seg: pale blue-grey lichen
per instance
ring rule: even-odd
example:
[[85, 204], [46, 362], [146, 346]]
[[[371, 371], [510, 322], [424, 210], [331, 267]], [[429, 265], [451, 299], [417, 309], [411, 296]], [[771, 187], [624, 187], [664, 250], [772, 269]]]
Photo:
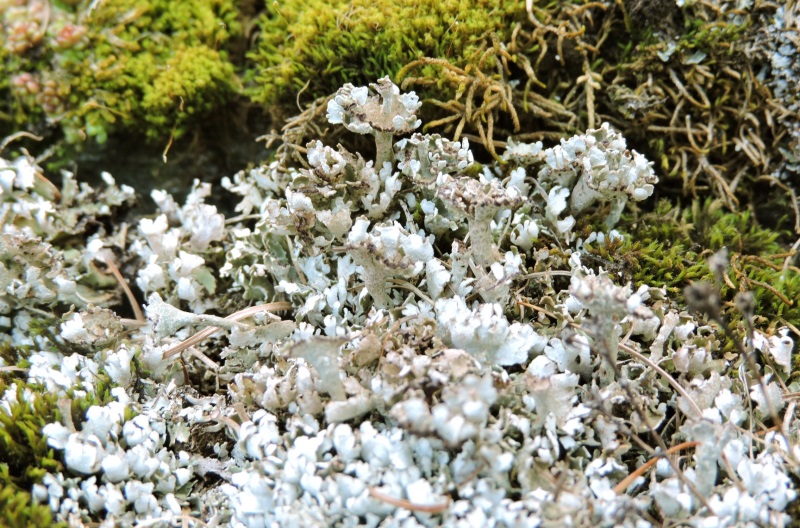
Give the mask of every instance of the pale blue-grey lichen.
[[[127, 264], [123, 273], [148, 297], [145, 321], [123, 320], [92, 306], [60, 307], [58, 332], [44, 340], [25, 337], [25, 324], [56, 302], [65, 303], [58, 285], [81, 278], [59, 263], [70, 250], [56, 237], [36, 252], [6, 251], [2, 298], [8, 345], [30, 347], [27, 383], [42, 385], [64, 399], [92, 393], [105, 376], [114, 386], [109, 401], [89, 407], [74, 424], [71, 412], [42, 431], [65, 465], [48, 473], [32, 488], [34, 500], [50, 506], [57, 520], [125, 525], [181, 522], [239, 526], [340, 524], [346, 526], [520, 525], [649, 526], [655, 510], [661, 518], [692, 525], [786, 524], [788, 504], [795, 499], [796, 420], [758, 440], [747, 430], [783, 406], [781, 384], [789, 380], [793, 342], [787, 332], [772, 335], [755, 328], [752, 345], [770, 360], [758, 377], [719, 352], [723, 332], [688, 313], [662, 290], [644, 285], [635, 290], [582, 257], [583, 238], [574, 230], [580, 215], [594, 214], [600, 225], [613, 226], [627, 201], [648, 198], [656, 181], [649, 163], [606, 124], [549, 148], [509, 141], [505, 163], [476, 170], [468, 143], [420, 133], [396, 139], [416, 128], [417, 99], [382, 78], [373, 88], [344, 86], [328, 109], [331, 123], [375, 135], [377, 160], [314, 140], [307, 144], [307, 166], [294, 166], [280, 151], [275, 162], [227, 178], [222, 185], [240, 197], [237, 218], [227, 219], [204, 201], [212, 188], [197, 183], [182, 207], [164, 192], [153, 193], [160, 213], [121, 234], [101, 233], [78, 248], [91, 256], [113, 247]], [[3, 207], [22, 220], [4, 224], [2, 237], [24, 249], [55, 229], [76, 232], [77, 224], [63, 220], [74, 203], [32, 196], [25, 178], [18, 185], [4, 185]], [[657, 433], [672, 447], [678, 441], [692, 442], [680, 467], [660, 459], [653, 474], [617, 489], [626, 474], [655, 455], [630, 442], [631, 434]], [[42, 270], [28, 282], [42, 290], [41, 300], [24, 288], [19, 253]], [[208, 313], [263, 302], [242, 320]], [[9, 412], [17, 393], [9, 389], [0, 401], [0, 412]], [[221, 332], [203, 341], [190, 336], [209, 325]], [[587, 240], [621, 238], [617, 232], [593, 232]], [[185, 339], [183, 349], [181, 361], [168, 352]], [[100, 202], [120, 204], [109, 190]], [[101, 319], [114, 336], [96, 330]], [[62, 229], [44, 221], [62, 218]], [[13, 183], [18, 172], [0, 174]]]

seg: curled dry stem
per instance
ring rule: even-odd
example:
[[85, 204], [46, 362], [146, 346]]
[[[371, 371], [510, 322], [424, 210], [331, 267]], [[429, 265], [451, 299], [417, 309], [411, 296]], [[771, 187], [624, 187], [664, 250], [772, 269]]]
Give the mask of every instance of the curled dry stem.
[[[403, 80], [401, 86], [405, 89], [412, 85], [423, 86], [431, 84], [431, 79], [407, 76], [411, 70], [424, 66], [435, 66], [441, 68], [443, 79], [455, 89], [455, 96], [447, 102], [431, 99], [425, 100], [452, 113], [452, 114], [426, 124], [426, 129], [457, 123], [454, 130], [453, 140], [458, 140], [463, 133], [464, 127], [468, 125], [477, 131], [482, 144], [493, 157], [498, 158], [494, 143], [494, 130], [498, 112], [506, 113], [511, 119], [514, 132], [522, 127], [518, 114], [513, 102], [513, 89], [506, 80], [509, 74], [508, 63], [517, 59], [493, 37], [491, 45], [482, 51], [474, 64], [461, 68], [444, 59], [427, 57], [415, 60], [404, 66], [398, 73], [397, 77]], [[482, 70], [492, 58], [496, 60], [497, 73], [489, 75]], [[528, 63], [526, 71], [529, 75], [533, 75], [533, 70]], [[477, 104], [476, 97], [482, 97], [481, 103]]]
[[735, 196], [731, 188], [728, 183], [722, 175], [720, 171], [715, 168], [708, 160], [705, 155], [701, 155], [698, 159], [699, 163], [699, 168], [708, 175], [712, 176], [713, 180], [717, 185], [720, 192], [727, 206], [732, 210], [736, 210], [739, 204], [739, 200]]
[[791, 202], [795, 218], [794, 229], [795, 234], [800, 234], [800, 202], [796, 193], [793, 188], [789, 186], [785, 183], [770, 175], [762, 175], [757, 178], [758, 181], [767, 181], [777, 186], [791, 196]]
[[276, 159], [280, 161], [282, 166], [288, 166], [290, 161], [295, 161], [307, 167], [305, 155], [307, 149], [302, 145], [306, 137], [321, 137], [325, 135], [318, 124], [320, 115], [326, 111], [328, 101], [334, 96], [324, 96], [313, 101], [304, 111], [288, 120], [279, 133], [274, 130], [267, 134], [258, 137], [255, 141], [265, 141], [267, 149], [277, 141], [281, 142], [276, 151]]
[[577, 84], [583, 83], [585, 92], [587, 115], [587, 128], [591, 129], [595, 128], [595, 89], [600, 89], [602, 85], [597, 81], [601, 80], [600, 74], [593, 72], [589, 61], [588, 53], [582, 49], [583, 61], [583, 66], [584, 74], [576, 79]]
[[21, 138], [27, 138], [31, 139], [35, 141], [43, 141], [44, 138], [25, 131], [20, 131], [7, 136], [0, 142], [0, 154], [11, 143]]

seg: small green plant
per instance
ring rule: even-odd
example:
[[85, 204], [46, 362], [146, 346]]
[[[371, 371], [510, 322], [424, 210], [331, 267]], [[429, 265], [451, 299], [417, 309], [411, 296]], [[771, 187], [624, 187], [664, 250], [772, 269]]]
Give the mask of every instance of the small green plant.
[[[731, 301], [738, 291], [754, 291], [759, 324], [780, 325], [780, 319], [796, 321], [800, 314], [797, 300], [800, 296], [800, 274], [780, 240], [781, 232], [766, 229], [760, 225], [749, 211], [726, 212], [720, 201], [710, 199], [695, 201], [688, 207], [682, 209], [662, 199], [652, 213], [645, 214], [634, 221], [630, 218], [625, 222], [634, 233], [624, 239], [608, 239], [605, 244], [588, 246], [591, 255], [616, 264], [636, 286], [643, 284], [666, 288], [669, 295], [678, 295], [687, 284], [702, 281], [712, 282], [715, 277], [705, 261], [709, 256], [726, 247], [730, 253], [730, 265], [721, 292], [725, 301]], [[733, 321], [742, 319], [731, 302], [727, 302], [725, 312]]]
[[[62, 466], [42, 434], [42, 427], [58, 419], [57, 397], [18, 380], [9, 384], [7, 380], [14, 373], [0, 373], [0, 394], [14, 393], [16, 398], [5, 398], [4, 402], [8, 403], [8, 409], [0, 409], [0, 509], [5, 526], [51, 526], [52, 517], [48, 504], [33, 504], [30, 491], [34, 483], [39, 483], [46, 473], [59, 471]], [[3, 345], [4, 357], [12, 353], [7, 344]]]
[[[8, 365], [13, 367], [0, 371], [0, 394], [4, 395], [4, 407], [0, 407], [0, 513], [0, 526], [18, 527], [31, 526], [67, 526], [63, 523], [53, 523], [51, 510], [48, 504], [38, 504], [33, 501], [31, 491], [34, 484], [40, 484], [47, 473], [56, 474], [64, 469], [61, 456], [54, 453], [42, 431], [45, 425], [62, 421], [63, 401], [70, 401], [70, 422], [81, 423], [86, 412], [92, 405], [104, 405], [112, 400], [109, 384], [104, 374], [95, 379], [95, 392], [84, 392], [78, 397], [73, 397], [72, 390], [64, 399], [38, 385], [13, 377], [31, 367], [27, 359], [31, 352], [3, 343], [0, 347], [0, 358]], [[134, 414], [132, 409], [127, 418], [132, 418]]]

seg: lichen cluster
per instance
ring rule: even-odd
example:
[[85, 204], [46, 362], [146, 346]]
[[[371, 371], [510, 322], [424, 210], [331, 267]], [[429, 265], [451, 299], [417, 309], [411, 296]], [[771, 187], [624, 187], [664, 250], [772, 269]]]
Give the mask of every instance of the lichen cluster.
[[[681, 259], [668, 255], [670, 247], [710, 249], [696, 226], [737, 225], [714, 235], [714, 251], [726, 245], [737, 268], [729, 288], [737, 290], [741, 275], [749, 279], [744, 289], [760, 283], [759, 306], [770, 320], [795, 306], [791, 256], [781, 257], [800, 235], [800, 211], [796, 188], [798, 176], [797, 33], [799, 16], [796, 3], [784, 6], [769, 2], [715, 2], [639, 0], [620, 2], [523, 2], [509, 4], [506, 11], [482, 2], [465, 12], [457, 3], [440, 3], [428, 8], [442, 20], [431, 27], [448, 32], [432, 45], [403, 25], [374, 23], [392, 12], [405, 21], [405, 4], [390, 7], [379, 3], [313, 4], [301, 11], [292, 3], [279, 4], [262, 17], [262, 34], [250, 56], [255, 73], [262, 72], [252, 96], [282, 109], [313, 100], [302, 120], [289, 123], [296, 135], [288, 139], [299, 147], [323, 133], [363, 151], [364, 145], [319, 124], [331, 82], [368, 82], [381, 75], [390, 74], [397, 83], [420, 94], [426, 131], [434, 131], [451, 140], [469, 138], [479, 160], [498, 159], [514, 142], [543, 140], [548, 144], [608, 121], [633, 147], [653, 161], [664, 182], [660, 195], [668, 198], [671, 221], [649, 239], [642, 259], [630, 259], [614, 246], [596, 255], [641, 283], [679, 290], [700, 273], [702, 258], [691, 257], [690, 274], [675, 273], [671, 264]], [[758, 232], [776, 244], [755, 250], [740, 246], [739, 229]], [[383, 44], [366, 50], [353, 43], [379, 41]], [[274, 34], [276, 26], [296, 37], [288, 40]], [[360, 57], [354, 69], [349, 51]], [[624, 223], [640, 225], [635, 216]], [[465, 22], [473, 17], [484, 24]]]
[[[654, 164], [609, 122], [561, 137], [555, 145], [511, 139], [497, 161], [478, 164], [469, 138], [451, 139], [421, 129], [421, 100], [384, 77], [367, 86], [344, 84], [316, 111], [333, 127], [376, 144], [363, 152], [316, 137], [298, 149], [297, 137], [317, 129], [304, 115], [288, 126], [274, 160], [224, 179], [221, 185], [237, 198], [234, 218], [205, 203], [214, 188], [197, 181], [182, 206], [163, 190], [151, 193], [159, 213], [128, 226], [107, 221], [128, 204], [133, 192], [105, 174], [103, 188], [78, 187], [68, 173], [60, 192], [45, 184], [35, 160], [24, 155], [0, 164], [2, 239], [0, 324], [7, 329], [0, 364], [2, 424], [0, 440], [15, 445], [0, 462], [0, 478], [12, 467], [28, 467], [26, 480], [14, 480], [14, 504], [31, 497], [35, 505], [13, 515], [79, 525], [265, 525], [420, 526], [539, 526], [788, 525], [795, 510], [800, 454], [791, 322], [796, 275], [792, 251], [779, 253], [779, 239], [715, 202], [697, 202], [692, 218], [664, 201], [654, 209], [672, 225], [637, 211], [663, 187]], [[728, 253], [716, 250], [731, 240], [738, 244]], [[146, 298], [142, 311], [132, 287]]]
[[[0, 212], [0, 525], [461, 526], [786, 526], [800, 515], [797, 412], [800, 303], [800, 99], [800, 3], [740, 0], [375, 1], [352, 0], [267, 2], [127, 0], [0, 0], [0, 133]], [[87, 141], [101, 143], [112, 135], [129, 146], [156, 142], [165, 162], [173, 141], [184, 135], [183, 149], [228, 148], [230, 131], [207, 120], [268, 131], [269, 159], [213, 184], [220, 167], [186, 174], [186, 199], [152, 190], [153, 216], [131, 210], [138, 192], [104, 172], [93, 186], [40, 167], [76, 166], [62, 157]], [[19, 146], [39, 135], [38, 159]]]

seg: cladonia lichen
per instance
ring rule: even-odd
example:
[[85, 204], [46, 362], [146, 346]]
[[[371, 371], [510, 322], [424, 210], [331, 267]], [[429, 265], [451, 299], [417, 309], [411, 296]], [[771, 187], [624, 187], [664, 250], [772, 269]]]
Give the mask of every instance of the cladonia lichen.
[[[222, 181], [237, 201], [234, 218], [209, 203], [214, 187], [196, 181], [182, 206], [166, 191], [151, 192], [158, 212], [129, 225], [106, 222], [110, 214], [129, 205], [132, 192], [105, 175], [103, 188], [80, 186], [65, 172], [60, 192], [40, 181], [41, 171], [29, 155], [1, 161], [0, 312], [0, 485], [34, 505], [10, 510], [17, 522], [60, 522], [72, 525], [224, 525], [509, 526], [785, 525], [792, 520], [799, 455], [791, 320], [781, 328], [757, 318], [759, 297], [746, 291], [761, 282], [750, 275], [754, 262], [779, 272], [769, 259], [730, 262], [724, 251], [697, 265], [709, 280], [689, 286], [685, 299], [675, 285], [629, 277], [600, 251], [635, 246], [630, 207], [658, 191], [654, 166], [608, 122], [550, 146], [511, 139], [499, 159], [478, 165], [467, 138], [452, 140], [419, 129], [420, 100], [385, 77], [368, 86], [345, 85], [326, 106], [328, 125], [375, 137], [375, 156], [313, 138], [298, 150], [290, 128], [273, 160]], [[740, 240], [772, 246], [776, 242], [740, 232]], [[725, 301], [735, 279], [741, 291], [731, 304]]]

